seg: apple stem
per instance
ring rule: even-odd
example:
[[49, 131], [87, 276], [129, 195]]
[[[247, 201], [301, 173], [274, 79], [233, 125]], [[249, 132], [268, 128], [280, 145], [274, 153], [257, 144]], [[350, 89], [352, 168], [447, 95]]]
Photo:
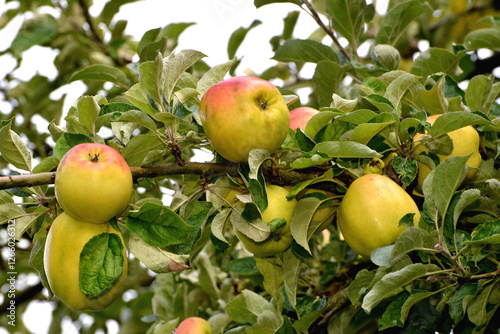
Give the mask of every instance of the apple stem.
[[93, 155], [89, 153], [90, 161], [94, 163], [100, 162], [99, 161], [99, 153], [98, 153], [94, 155]]

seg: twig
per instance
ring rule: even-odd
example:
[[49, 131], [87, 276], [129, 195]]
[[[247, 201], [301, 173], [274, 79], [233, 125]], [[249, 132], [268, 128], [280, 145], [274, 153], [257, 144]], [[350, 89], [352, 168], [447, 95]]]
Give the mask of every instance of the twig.
[[[174, 175], [192, 175], [221, 176], [225, 175], [238, 176], [238, 164], [232, 163], [208, 163], [186, 162], [182, 167], [177, 163], [162, 164], [147, 166], [131, 166], [130, 169], [135, 182], [140, 178], [149, 178], [162, 177]], [[29, 187], [52, 184], [55, 182], [55, 176], [56, 172], [44, 172], [46, 173], [18, 175], [0, 176], [0, 190], [24, 187]], [[268, 173], [271, 180], [278, 184], [293, 184], [313, 178], [322, 174], [322, 171], [303, 171], [299, 172], [295, 171], [280, 171], [276, 176], [272, 173]], [[270, 172], [270, 168], [263, 167], [263, 173]]]
[[312, 17], [317, 23], [327, 34], [333, 41], [337, 46], [342, 54], [349, 60], [351, 59], [350, 55], [347, 52], [342, 46], [334, 34], [332, 29], [328, 28], [323, 22], [316, 11], [308, 0], [303, 0], [303, 2], [307, 7], [309, 10], [310, 14]]

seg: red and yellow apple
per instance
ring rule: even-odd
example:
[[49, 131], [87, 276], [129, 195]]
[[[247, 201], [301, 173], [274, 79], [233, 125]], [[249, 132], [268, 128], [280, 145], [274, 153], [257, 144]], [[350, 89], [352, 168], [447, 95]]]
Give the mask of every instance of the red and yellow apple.
[[414, 213], [413, 224], [417, 225], [420, 219], [420, 212], [416, 204], [410, 195], [396, 183], [386, 176], [377, 174], [367, 174], [358, 178], [348, 187], [337, 214], [338, 225], [345, 240], [352, 249], [365, 258], [369, 259], [372, 251], [377, 248], [393, 244], [406, 227], [399, 225], [401, 218], [409, 213]]
[[182, 321], [174, 332], [174, 334], [212, 334], [213, 332], [211, 327], [209, 323], [205, 319], [198, 317], [189, 317]]
[[290, 128], [296, 131], [298, 127], [299, 128], [303, 131], [305, 131], [306, 126], [311, 117], [318, 113], [319, 113], [319, 111], [313, 108], [309, 107], [299, 107], [290, 111]]
[[[105, 309], [108, 306], [120, 295], [126, 282], [128, 270], [128, 263], [125, 244], [120, 231], [114, 229], [110, 223], [102, 224], [92, 224], [83, 222], [75, 219], [66, 213], [61, 213], [50, 226], [46, 241], [44, 253], [44, 267], [50, 287], [55, 296], [59, 298], [75, 311], [97, 311]], [[86, 243], [92, 238], [103, 233], [117, 234], [119, 236], [123, 246], [123, 264], [122, 262], [123, 271], [121, 275], [111, 288], [94, 298], [90, 298], [81, 291], [79, 282], [80, 276], [79, 267], [80, 255]]]
[[[479, 133], [470, 125], [447, 133], [453, 143], [453, 151], [448, 155], [437, 154], [441, 162], [449, 157], [456, 156], [463, 156], [473, 153], [467, 160], [467, 166], [472, 167], [468, 171], [462, 184], [466, 184], [472, 180], [481, 164], [482, 160], [479, 152], [480, 140]], [[425, 179], [431, 171], [430, 167], [424, 163], [418, 162], [418, 183], [415, 189], [417, 193], [422, 193], [422, 186]], [[413, 154], [416, 156], [423, 152], [427, 153], [429, 151], [425, 145], [417, 143]], [[438, 114], [427, 117], [427, 121], [432, 125], [441, 114]], [[416, 134], [413, 140], [415, 142], [421, 138], [422, 134]]]
[[132, 194], [132, 176], [129, 166], [119, 152], [109, 146], [95, 143], [83, 143], [75, 146], [68, 151], [61, 160], [56, 172], [55, 183], [55, 194], [58, 202], [64, 211], [75, 219], [89, 223], [105, 223], [126, 209]]
[[227, 79], [216, 84], [207, 90], [201, 99], [199, 108], [201, 121], [206, 135], [213, 148], [225, 159], [232, 162], [243, 163], [248, 162], [249, 152], [254, 149], [265, 149], [272, 153], [279, 149], [287, 136], [290, 120], [289, 110], [285, 101], [277, 87], [265, 80], [250, 76], [240, 76]]
[[281, 186], [268, 184], [266, 187], [267, 193], [268, 206], [261, 214], [263, 223], [269, 224], [273, 220], [277, 218], [282, 218], [286, 221], [286, 225], [272, 232], [266, 240], [258, 242], [243, 234], [239, 230], [235, 229], [235, 233], [247, 251], [248, 251], [256, 256], [265, 257], [273, 256], [283, 252], [290, 247], [293, 240], [290, 229], [290, 223], [297, 201], [296, 199], [288, 200], [286, 197], [289, 191]]

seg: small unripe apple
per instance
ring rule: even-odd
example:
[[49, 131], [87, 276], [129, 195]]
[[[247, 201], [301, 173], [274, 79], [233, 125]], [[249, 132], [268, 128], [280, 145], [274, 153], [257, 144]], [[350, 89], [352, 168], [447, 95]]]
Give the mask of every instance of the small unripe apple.
[[248, 162], [249, 152], [254, 149], [265, 149], [272, 153], [280, 148], [287, 136], [290, 122], [289, 110], [285, 101], [277, 87], [265, 80], [250, 76], [240, 76], [227, 79], [216, 84], [206, 91], [201, 100], [199, 108], [201, 121], [206, 135], [214, 149], [225, 159], [232, 162], [243, 163]]
[[90, 223], [105, 223], [126, 209], [132, 194], [132, 176], [129, 166], [119, 152], [109, 146], [96, 143], [83, 143], [75, 146], [68, 151], [61, 160], [56, 172], [55, 183], [55, 194], [59, 204], [65, 212], [78, 220]]
[[179, 325], [173, 334], [212, 334], [213, 332], [211, 327], [209, 323], [205, 319], [198, 317], [190, 317], [183, 320]]
[[311, 117], [318, 113], [319, 113], [319, 111], [313, 108], [309, 107], [299, 107], [290, 111], [290, 128], [296, 131], [298, 127], [299, 128], [303, 131], [305, 131], [306, 126]]
[[123, 245], [125, 245], [120, 231], [114, 229], [109, 223], [103, 224], [92, 224], [83, 222], [75, 219], [66, 213], [61, 213], [54, 221], [51, 225], [47, 236], [44, 253], [44, 266], [50, 287], [55, 296], [59, 298], [75, 311], [99, 311], [104, 309], [112, 303], [122, 292], [127, 279], [128, 267], [128, 261], [125, 246], [123, 248], [123, 271], [121, 275], [111, 288], [95, 298], [90, 298], [81, 291], [79, 282], [80, 276], [79, 267], [80, 255], [86, 243], [92, 238], [103, 233], [118, 234]]
[[288, 190], [277, 185], [273, 185], [267, 184], [267, 194], [268, 206], [262, 213], [262, 221], [267, 224], [277, 218], [281, 218], [286, 221], [286, 225], [276, 230], [265, 240], [261, 242], [257, 242], [242, 233], [238, 230], [235, 230], [237, 236], [242, 243], [245, 249], [256, 256], [265, 257], [273, 256], [283, 252], [291, 246], [293, 239], [290, 229], [290, 223], [297, 201], [296, 199], [288, 200], [286, 197], [289, 192]]

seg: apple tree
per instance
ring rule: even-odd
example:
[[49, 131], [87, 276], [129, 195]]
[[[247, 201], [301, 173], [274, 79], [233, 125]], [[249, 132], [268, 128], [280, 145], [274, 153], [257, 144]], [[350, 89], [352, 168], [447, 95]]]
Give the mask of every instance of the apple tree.
[[[276, 20], [283, 21], [283, 32], [270, 40], [275, 65], [254, 76], [275, 84], [290, 111], [304, 105], [319, 110], [301, 127], [290, 128], [283, 142], [275, 152], [256, 147], [244, 162], [226, 161], [211, 145], [200, 116], [200, 100], [209, 89], [235, 74], [241, 61], [238, 50], [259, 21], [234, 31], [227, 44], [228, 61], [211, 67], [202, 51], [178, 49], [178, 40], [193, 23], [172, 23], [145, 32], [139, 42], [125, 34], [126, 21], [113, 19], [125, 1], [110, 0], [96, 18], [89, 13], [90, 1], [19, 1], [0, 18], [0, 29], [20, 14], [25, 21], [9, 48], [1, 53], [21, 65], [24, 52], [38, 45], [57, 51], [55, 79], [38, 75], [23, 81], [8, 74], [0, 83], [5, 108], [0, 115], [0, 261], [1, 271], [0, 328], [25, 334], [29, 320], [22, 316], [35, 300], [49, 301], [53, 311], [49, 333], [60, 333], [68, 321], [82, 333], [108, 332], [112, 323], [123, 333], [170, 333], [187, 317], [207, 319], [213, 333], [497, 333], [499, 328], [500, 284], [500, 116], [498, 71], [500, 43], [500, 9], [496, 1], [452, 1], [418, 0], [390, 1], [385, 12], [375, 11], [376, 0], [254, 0], [255, 7], [276, 6]], [[127, 209], [111, 221], [122, 234], [128, 258], [128, 277], [121, 294], [110, 306], [95, 312], [73, 310], [60, 299], [48, 283], [44, 263], [45, 246], [53, 221], [63, 213], [53, 190], [59, 161], [72, 147], [82, 143], [102, 143], [118, 151], [128, 164], [135, 184]], [[343, 199], [354, 181], [368, 174], [381, 174], [396, 184], [419, 209], [392, 222], [388, 218], [402, 196], [392, 195], [390, 203], [377, 201], [377, 187], [360, 188], [360, 203], [350, 200], [349, 206], [362, 215], [355, 222], [380, 221], [381, 229], [370, 223], [364, 230], [345, 238], [336, 221], [340, 212], [349, 216]], [[79, 262], [80, 278], [92, 276], [91, 289], [106, 285], [105, 278], [93, 272], [107, 273], [106, 261], [91, 260], [82, 255]], [[64, 96], [56, 101], [54, 91], [71, 82], [84, 82], [87, 91], [67, 110], [63, 110]], [[261, 252], [266, 241], [287, 227], [291, 243], [278, 252]], [[293, 37], [299, 16], [309, 16], [318, 26], [305, 40]], [[346, 240], [363, 245], [396, 230], [394, 239], [359, 255]], [[86, 248], [102, 260], [114, 252], [114, 245], [89, 241]], [[213, 160], [199, 163], [196, 157], [200, 149], [213, 154]], [[39, 131], [32, 120], [38, 117], [48, 123], [47, 131]], [[292, 12], [280, 12], [283, 1], [296, 7]], [[271, 209], [284, 217], [264, 221]], [[309, 93], [305, 100], [297, 93], [306, 89]], [[75, 233], [58, 244], [71, 243]], [[377, 207], [375, 213], [364, 208]]]

